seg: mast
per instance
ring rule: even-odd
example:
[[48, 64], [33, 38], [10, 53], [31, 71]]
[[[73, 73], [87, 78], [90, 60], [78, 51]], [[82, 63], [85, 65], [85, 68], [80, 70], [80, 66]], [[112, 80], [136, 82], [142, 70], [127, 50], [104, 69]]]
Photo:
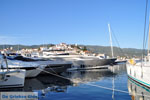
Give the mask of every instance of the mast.
[[150, 15], [149, 17], [149, 28], [148, 41], [148, 46], [147, 55], [149, 56], [150, 44]]
[[112, 38], [112, 34], [109, 22], [108, 25], [108, 26], [110, 38], [110, 43], [111, 47], [112, 59], [114, 56], [113, 51]]

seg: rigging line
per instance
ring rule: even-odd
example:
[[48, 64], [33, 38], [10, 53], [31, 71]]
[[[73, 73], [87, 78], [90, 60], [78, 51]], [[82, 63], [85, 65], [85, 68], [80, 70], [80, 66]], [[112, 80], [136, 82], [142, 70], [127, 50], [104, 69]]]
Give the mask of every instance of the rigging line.
[[[148, 39], [149, 35], [149, 29], [150, 25], [147, 30], [146, 42], [147, 40], [149, 43]], [[148, 46], [147, 53], [148, 55], [149, 44], [148, 42]], [[149, 17], [149, 26], [150, 24], [150, 15]], [[146, 48], [147, 42], [145, 44], [145, 50]]]
[[[149, 28], [148, 26], [147, 32], [145, 33], [147, 33], [146, 35], [146, 42], [147, 40], [148, 40]], [[147, 41], [146, 43], [145, 41], [145, 48], [143, 49], [146, 49]]]
[[[121, 50], [121, 49], [117, 43], [117, 41], [114, 36], [115, 35], [113, 34], [112, 35], [114, 38], [113, 37], [113, 41], [114, 39], [116, 46], [117, 44], [116, 49], [118, 52], [117, 52], [121, 57], [122, 53], [124, 56], [124, 54]], [[117, 48], [117, 46], [118, 46], [118, 47]], [[115, 48], [114, 47], [114, 49], [115, 49]]]
[[119, 43], [113, 30], [112, 27], [110, 27], [113, 34], [113, 36], [118, 46], [120, 47]]
[[116, 36], [112, 28], [113, 27], [110, 27], [112, 31], [113, 34], [112, 34], [118, 46], [118, 47], [123, 55], [125, 56], [124, 52], [122, 51], [124, 50], [122, 50], [117, 38], [116, 37]]
[[119, 43], [113, 30], [112, 27], [111, 28], [113, 35], [114, 38], [121, 52], [124, 54], [123, 49], [122, 51], [121, 47]]
[[145, 13], [145, 19], [144, 26], [144, 30], [143, 43], [143, 52], [142, 57], [144, 60], [145, 50], [145, 41], [146, 43], [145, 38], [146, 25], [147, 14], [148, 4], [148, 0], [146, 0], [146, 4]]
[[[117, 43], [118, 47], [119, 48], [117, 49], [121, 51], [117, 53], [120, 53], [121, 52], [125, 57], [125, 53], [121, 48], [119, 44], [120, 43]], [[113, 36], [114, 36], [114, 35], [113, 34]], [[117, 40], [116, 39], [116, 41], [117, 41]]]

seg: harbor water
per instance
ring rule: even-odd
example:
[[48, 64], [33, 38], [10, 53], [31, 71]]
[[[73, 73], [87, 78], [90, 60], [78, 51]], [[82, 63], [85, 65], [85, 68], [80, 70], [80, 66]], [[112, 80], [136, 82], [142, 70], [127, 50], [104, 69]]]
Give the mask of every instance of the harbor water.
[[101, 69], [85, 70], [71, 71], [66, 73], [62, 73], [60, 77], [58, 76], [52, 75], [46, 74], [48, 75], [41, 75], [36, 78], [26, 79], [24, 88], [20, 88], [8, 90], [6, 91], [19, 91], [34, 92], [38, 92], [38, 94], [39, 100], [149, 100], [150, 98], [150, 90], [136, 83], [130, 79], [129, 80], [126, 71], [126, 65], [124, 64], [118, 64], [120, 65], [109, 66], [108, 69]]

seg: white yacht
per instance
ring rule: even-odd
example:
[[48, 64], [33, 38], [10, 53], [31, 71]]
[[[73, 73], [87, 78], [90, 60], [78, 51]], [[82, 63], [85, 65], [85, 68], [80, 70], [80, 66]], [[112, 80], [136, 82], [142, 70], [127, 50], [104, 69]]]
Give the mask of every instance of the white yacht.
[[127, 65], [127, 73], [129, 78], [147, 87], [150, 87], [150, 77], [149, 79], [150, 73], [150, 54], [149, 49], [150, 45], [149, 47], [150, 43], [150, 21], [149, 24], [149, 35], [148, 48], [148, 52], [146, 57], [144, 51], [143, 53], [142, 60], [140, 62], [133, 59], [129, 60], [128, 64]]
[[6, 60], [8, 61], [9, 69], [25, 69], [26, 71], [26, 78], [30, 78], [38, 76], [41, 72], [43, 70], [45, 70], [43, 69], [47, 66], [46, 65], [42, 65], [37, 63], [38, 62], [28, 62], [16, 60]]
[[0, 70], [0, 88], [8, 88], [19, 87], [23, 87], [24, 86], [25, 78], [26, 70], [16, 69], [12, 69], [7, 71], [6, 69], [4, 70]]
[[[78, 57], [63, 58], [61, 58], [61, 60], [68, 61], [72, 63], [72, 68], [68, 70], [81, 70], [86, 69], [86, 70], [90, 69], [94, 69], [107, 68], [108, 66], [106, 65], [110, 65], [114, 63], [116, 59], [111, 59], [105, 58], [107, 59], [103, 58], [105, 59], [99, 59], [98, 57], [92, 56], [76, 56]], [[58, 59], [57, 57], [56, 59]]]
[[63, 72], [66, 72], [68, 68], [71, 68], [72, 67], [72, 63], [67, 61], [58, 60], [56, 60], [58, 59], [54, 60], [40, 61], [36, 62], [41, 65], [45, 65], [44, 70], [40, 73], [42, 74], [51, 73], [49, 74], [56, 73], [54, 74], [59, 74]]
[[[36, 62], [38, 61], [34, 60], [26, 58], [24, 58], [26, 59], [22, 58], [22, 56], [13, 54], [15, 55], [11, 56], [13, 55], [10, 56], [9, 57], [7, 53], [7, 57], [8, 69], [22, 69], [26, 70], [26, 78], [30, 78], [35, 77], [40, 74], [43, 69], [44, 69], [46, 65], [42, 65]], [[7, 68], [5, 64], [4, 64], [2, 68], [2, 69], [6, 69]], [[19, 60], [15, 59], [13, 58], [15, 58], [19, 58], [17, 59]], [[23, 60], [20, 60], [18, 59], [22, 59]]]
[[144, 62], [146, 61], [141, 62], [137, 62], [137, 64], [134, 60], [130, 60], [130, 63], [127, 64], [127, 73], [129, 78], [141, 84], [142, 84], [147, 87], [150, 87], [150, 77], [149, 79], [150, 73], [150, 62]]
[[17, 69], [17, 68], [21, 69], [25, 69], [27, 71], [26, 73], [26, 77], [35, 77], [40, 74], [53, 73], [57, 74], [63, 72], [64, 72], [73, 65], [72, 64], [72, 63], [64, 61], [52, 60], [48, 59], [32, 58], [22, 57], [24, 56], [18, 55], [13, 53], [13, 55], [9, 54], [8, 53], [7, 60], [8, 58], [9, 69]]
[[7, 69], [2, 69], [3, 65], [2, 63], [5, 61], [6, 66], [7, 64], [7, 62], [6, 58], [3, 57], [3, 55], [0, 55], [0, 62], [1, 66], [0, 71], [0, 89], [17, 87], [23, 87], [24, 85], [25, 80], [26, 70], [18, 69], [8, 69], [8, 66], [7, 67]]

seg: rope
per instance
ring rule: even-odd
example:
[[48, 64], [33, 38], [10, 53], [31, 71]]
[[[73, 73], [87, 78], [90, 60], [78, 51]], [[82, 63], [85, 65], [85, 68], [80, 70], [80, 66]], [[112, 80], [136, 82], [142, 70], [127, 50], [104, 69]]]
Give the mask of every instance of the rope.
[[[118, 89], [110, 88], [102, 86], [89, 83], [80, 82], [83, 84], [90, 86], [92, 86], [104, 89], [113, 91], [116, 92], [114, 91], [128, 94], [132, 95], [127, 91], [120, 90]], [[72, 79], [64, 77], [65, 76], [61, 76], [57, 74], [51, 73], [40, 68], [36, 68], [42, 71], [51, 75], [53, 75], [61, 78], [66, 79], [72, 82], [73, 83]], [[141, 95], [143, 94], [136, 93], [136, 95], [148, 97], [150, 97], [150, 96], [146, 95]], [[114, 99], [114, 96], [111, 97]]]
[[48, 67], [56, 74], [58, 74], [50, 67], [52, 66]]
[[52, 75], [65, 79], [69, 80], [70, 82], [70, 79], [59, 75], [56, 73], [57, 74], [49, 72], [44, 70], [40, 68], [37, 68], [37, 69], [49, 74]]

